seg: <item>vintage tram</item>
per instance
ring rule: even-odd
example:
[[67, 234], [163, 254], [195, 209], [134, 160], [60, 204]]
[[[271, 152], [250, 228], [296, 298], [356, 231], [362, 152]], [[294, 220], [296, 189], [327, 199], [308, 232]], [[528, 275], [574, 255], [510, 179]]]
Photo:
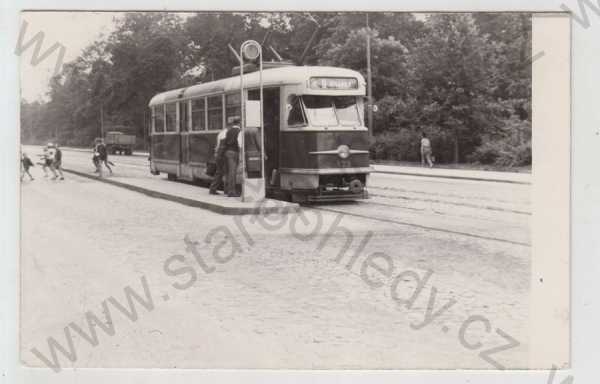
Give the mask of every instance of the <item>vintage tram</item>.
[[[367, 198], [367, 177], [371, 170], [369, 163], [369, 134], [364, 122], [365, 81], [360, 73], [343, 68], [312, 66], [285, 66], [262, 70], [265, 167], [265, 181], [267, 196], [305, 202], [342, 200]], [[240, 75], [161, 93], [153, 97], [149, 104], [152, 113], [151, 132], [150, 169], [153, 174], [167, 173], [169, 179], [197, 180], [210, 178], [206, 173], [207, 165], [214, 161], [214, 148], [218, 132], [233, 119], [240, 116]], [[244, 73], [244, 94], [247, 100], [259, 100], [259, 72]]]

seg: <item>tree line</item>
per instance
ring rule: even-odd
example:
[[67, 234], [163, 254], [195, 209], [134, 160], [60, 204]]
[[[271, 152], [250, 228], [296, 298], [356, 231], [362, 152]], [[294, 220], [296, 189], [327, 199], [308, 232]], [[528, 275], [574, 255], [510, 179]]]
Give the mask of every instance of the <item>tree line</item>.
[[[420, 17], [405, 13], [370, 13], [367, 22], [365, 13], [207, 13], [181, 14], [157, 13], [127, 13], [115, 19], [116, 28], [107, 36], [92, 43], [74, 60], [64, 65], [61, 73], [52, 78], [46, 100], [21, 101], [22, 142], [35, 144], [54, 139], [64, 145], [89, 145], [100, 133], [101, 118], [105, 127], [127, 126], [143, 145], [149, 123], [148, 102], [153, 95], [162, 91], [231, 76], [231, 69], [239, 63], [228, 48], [229, 44], [237, 48], [244, 40], [253, 39], [271, 46], [285, 59], [303, 65], [332, 65], [358, 70], [366, 76], [366, 38], [370, 36], [374, 104], [379, 108], [374, 114], [371, 154], [377, 160], [415, 161], [419, 159], [419, 139], [422, 131], [430, 136], [437, 162], [471, 162], [509, 166], [529, 165], [531, 161], [531, 14], [511, 13], [433, 14]], [[277, 60], [276, 53], [265, 48], [265, 60]]]

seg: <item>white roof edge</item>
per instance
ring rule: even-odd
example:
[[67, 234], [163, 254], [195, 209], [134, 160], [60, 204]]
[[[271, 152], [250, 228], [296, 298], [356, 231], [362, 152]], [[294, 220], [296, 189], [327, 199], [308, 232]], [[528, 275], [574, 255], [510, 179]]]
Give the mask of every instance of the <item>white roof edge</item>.
[[[364, 85], [365, 81], [363, 76], [357, 71], [345, 68], [324, 66], [290, 66], [284, 67], [267, 69], [263, 71], [263, 83], [265, 86], [279, 84], [297, 84], [307, 80], [310, 76], [343, 76], [356, 77], [359, 81], [359, 89]], [[199, 95], [214, 93], [218, 93], [239, 90], [240, 75], [209, 82], [196, 84], [185, 88], [181, 88], [167, 91], [157, 94], [151, 99], [148, 105], [152, 106], [171, 101], [175, 101], [179, 98], [189, 98]], [[258, 86], [259, 82], [259, 71], [244, 74], [245, 88], [250, 88]], [[282, 81], [282, 76], [286, 77], [285, 81]]]

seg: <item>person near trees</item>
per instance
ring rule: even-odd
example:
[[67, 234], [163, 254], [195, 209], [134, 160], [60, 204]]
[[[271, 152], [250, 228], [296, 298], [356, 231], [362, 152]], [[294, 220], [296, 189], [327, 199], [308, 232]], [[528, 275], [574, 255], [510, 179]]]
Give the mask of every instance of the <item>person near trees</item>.
[[432, 150], [431, 143], [425, 132], [422, 132], [422, 136], [420, 145], [421, 161], [422, 166], [424, 166], [426, 162], [430, 168], [433, 167], [432, 154]]

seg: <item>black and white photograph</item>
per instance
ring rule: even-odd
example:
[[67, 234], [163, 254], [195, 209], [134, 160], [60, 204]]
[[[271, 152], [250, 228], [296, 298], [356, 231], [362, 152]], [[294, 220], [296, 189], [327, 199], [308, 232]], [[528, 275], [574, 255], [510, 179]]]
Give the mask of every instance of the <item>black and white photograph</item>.
[[60, 373], [65, 370], [92, 368], [371, 370], [477, 369], [481, 370], [554, 369], [569, 368], [569, 131], [569, 18], [563, 14], [522, 12], [355, 12], [258, 11], [22, 11], [15, 51], [20, 61], [19, 139], [19, 358], [22, 365]]

